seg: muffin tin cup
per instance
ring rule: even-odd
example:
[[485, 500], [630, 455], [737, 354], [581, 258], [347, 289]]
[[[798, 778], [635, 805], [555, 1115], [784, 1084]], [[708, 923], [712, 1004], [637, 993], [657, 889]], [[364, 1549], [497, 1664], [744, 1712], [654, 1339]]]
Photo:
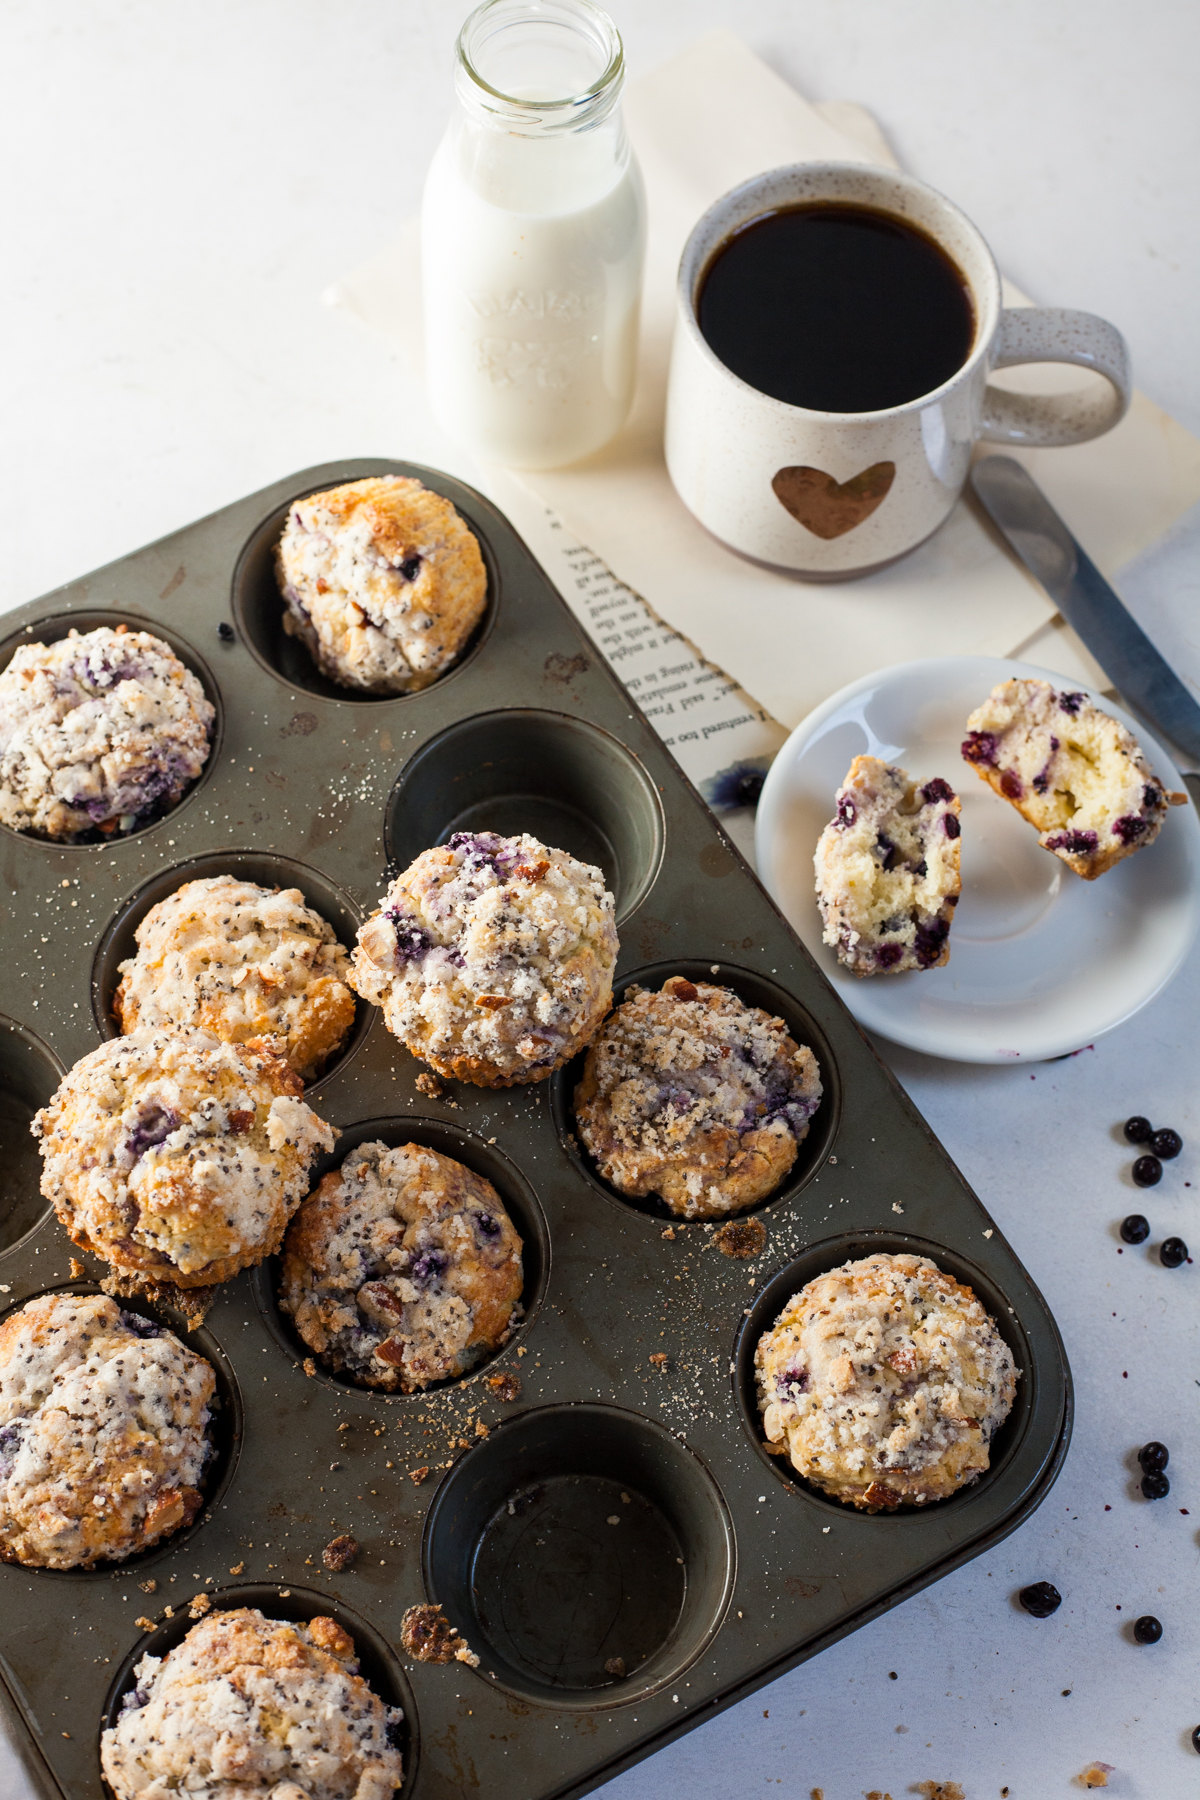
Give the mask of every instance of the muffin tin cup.
[[492, 1183], [522, 1241], [523, 1286], [519, 1314], [504, 1345], [482, 1358], [461, 1376], [405, 1394], [370, 1387], [331, 1370], [303, 1340], [290, 1317], [279, 1306], [282, 1256], [273, 1256], [251, 1272], [251, 1286], [257, 1307], [274, 1341], [295, 1369], [313, 1361], [313, 1373], [307, 1376], [335, 1390], [377, 1402], [423, 1403], [431, 1393], [493, 1373], [500, 1358], [512, 1363], [523, 1333], [531, 1329], [546, 1293], [550, 1275], [550, 1239], [544, 1213], [531, 1184], [502, 1152], [461, 1128], [436, 1119], [414, 1117], [364, 1120], [344, 1130], [334, 1150], [313, 1166], [312, 1189], [327, 1174], [338, 1168], [363, 1144], [381, 1141], [392, 1149], [415, 1143], [459, 1162]]
[[[396, 1743], [403, 1759], [404, 1781], [397, 1793], [404, 1800], [415, 1790], [421, 1741], [415, 1700], [399, 1659], [382, 1634], [339, 1598], [283, 1583], [250, 1583], [205, 1590], [212, 1611], [258, 1609], [266, 1618], [304, 1624], [318, 1617], [330, 1617], [353, 1639], [360, 1673], [387, 1708], [399, 1707], [405, 1716]], [[118, 1722], [125, 1697], [136, 1687], [136, 1669], [145, 1655], [163, 1658], [181, 1642], [196, 1621], [182, 1605], [177, 1614], [137, 1640], [125, 1655], [109, 1689], [101, 1715], [100, 1734]], [[96, 1755], [99, 1764], [100, 1740], [97, 1736]], [[103, 1792], [111, 1796], [111, 1790], [104, 1781]]]
[[[764, 975], [731, 962], [712, 964], [692, 959], [655, 964], [623, 974], [614, 985], [614, 1007], [620, 1005], [633, 985], [658, 992], [669, 978], [678, 976], [695, 983], [702, 982], [731, 989], [746, 1003], [783, 1019], [793, 1041], [814, 1051], [822, 1082], [822, 1099], [797, 1147], [796, 1160], [777, 1188], [760, 1200], [721, 1216], [740, 1220], [792, 1202], [826, 1160], [836, 1143], [841, 1113], [841, 1087], [835, 1056], [823, 1030], [792, 995]], [[604, 1176], [579, 1137], [574, 1111], [574, 1096], [586, 1065], [586, 1051], [551, 1076], [549, 1102], [561, 1143], [574, 1166], [604, 1197], [656, 1221], [679, 1223], [684, 1218], [657, 1196], [626, 1194]], [[719, 1225], [721, 1218], [703, 1221]]]
[[[299, 889], [348, 944], [397, 868], [457, 829], [526, 830], [599, 862], [615, 894], [621, 946], [613, 987], [659, 986], [671, 973], [724, 984], [783, 1019], [818, 1058], [825, 1095], [786, 1181], [755, 1208], [768, 1243], [750, 1262], [721, 1255], [710, 1228], [616, 1194], [581, 1154], [569, 1110], [580, 1063], [537, 1086], [490, 1091], [445, 1081], [434, 1098], [416, 1085], [424, 1067], [363, 1007], [351, 1043], [305, 1097], [342, 1136], [311, 1182], [371, 1138], [425, 1143], [492, 1180], [524, 1241], [524, 1311], [505, 1347], [463, 1377], [405, 1397], [358, 1386], [320, 1367], [277, 1307], [277, 1259], [220, 1287], [203, 1331], [136, 1301], [205, 1353], [234, 1397], [217, 1419], [240, 1427], [193, 1526], [132, 1562], [74, 1574], [0, 1566], [4, 1693], [27, 1725], [30, 1763], [51, 1800], [101, 1800], [95, 1724], [142, 1653], [183, 1635], [193, 1594], [330, 1613], [370, 1650], [383, 1697], [398, 1693], [423, 1749], [408, 1748], [406, 1792], [433, 1800], [481, 1786], [496, 1800], [569, 1800], [1004, 1537], [1049, 1490], [1070, 1437], [1071, 1379], [1054, 1321], [1019, 1261], [500, 513], [456, 480], [409, 465], [361, 460], [305, 470], [16, 612], [6, 648], [44, 628], [128, 619], [191, 655], [220, 711], [218, 739], [201, 781], [159, 824], [105, 846], [70, 847], [0, 831], [0, 863], [11, 899], [0, 929], [13, 994], [0, 1027], [0, 1095], [13, 1115], [4, 1144], [26, 1200], [0, 1213], [0, 1305], [101, 1280], [104, 1266], [75, 1252], [37, 1191], [27, 1120], [71, 1066], [112, 1032], [111, 995], [145, 909], [188, 877], [224, 871]], [[953, 1499], [902, 1515], [861, 1515], [814, 1494], [762, 1452], [749, 1367], [757, 1334], [803, 1277], [876, 1247], [921, 1248], [973, 1286], [1012, 1343], [1024, 1376], [988, 1475]], [[332, 690], [281, 626], [283, 605], [269, 582], [272, 539], [295, 496], [389, 471], [418, 477], [451, 500], [480, 540], [489, 578], [487, 616], [460, 663], [427, 690], [389, 700]], [[406, 1661], [400, 1644], [405, 1609], [437, 1600], [482, 1658], [479, 1670]], [[326, 1569], [323, 1548], [349, 1534], [361, 1548], [349, 1568]]]
[[[142, 1301], [120, 1298], [115, 1302], [122, 1310], [146, 1319], [168, 1331], [195, 1354], [204, 1358], [214, 1370], [215, 1386], [210, 1421], [212, 1454], [201, 1476], [202, 1503], [190, 1525], [168, 1535], [142, 1551], [121, 1560], [99, 1561], [90, 1568], [58, 1569], [38, 1568], [27, 1571], [40, 1583], [94, 1583], [97, 1579], [124, 1580], [139, 1577], [159, 1560], [192, 1544], [220, 1506], [235, 1474], [241, 1447], [244, 1422], [240, 1390], [232, 1363], [214, 1334], [204, 1327], [189, 1330], [180, 1320], [168, 1318], [162, 1310]], [[101, 1292], [98, 1283], [75, 1279], [24, 1295], [20, 1307], [50, 1292], [82, 1296]], [[9, 1306], [0, 1315], [0, 1323], [18, 1308]]]
[[391, 869], [400, 872], [428, 847], [447, 842], [454, 833], [492, 831], [508, 836], [524, 832], [601, 868], [614, 897], [618, 927], [638, 908], [653, 885], [663, 852], [663, 821], [660, 797], [637, 759], [615, 738], [580, 719], [565, 714], [514, 708], [489, 712], [457, 722], [421, 748], [405, 766], [388, 800], [384, 840]]
[[542, 1705], [589, 1708], [638, 1700], [678, 1677], [697, 1659], [718, 1628], [732, 1593], [735, 1557], [732, 1525], [717, 1485], [697, 1457], [657, 1423], [610, 1406], [578, 1403], [529, 1411], [504, 1425], [460, 1462], [441, 1486], [427, 1517], [422, 1551], [426, 1588], [482, 1659], [479, 1676]]
[[52, 1098], [65, 1072], [61, 1063], [35, 1033], [12, 1019], [0, 1014], [0, 1165], [4, 1170], [4, 1184], [0, 1192], [0, 1256], [17, 1246], [50, 1210], [40, 1190], [41, 1160], [29, 1127], [34, 1116]]

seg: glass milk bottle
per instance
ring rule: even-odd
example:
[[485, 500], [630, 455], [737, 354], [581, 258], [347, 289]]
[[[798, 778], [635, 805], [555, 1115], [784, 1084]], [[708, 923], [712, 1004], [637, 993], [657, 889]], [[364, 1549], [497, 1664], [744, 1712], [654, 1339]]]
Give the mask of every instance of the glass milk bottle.
[[432, 403], [444, 430], [480, 455], [514, 467], [549, 468], [581, 458], [606, 443], [623, 423], [632, 401], [645, 233], [643, 188], [618, 108], [624, 70], [621, 40], [609, 17], [588, 0], [487, 0], [465, 22], [456, 45], [457, 110], [428, 174], [421, 215], [427, 372]]

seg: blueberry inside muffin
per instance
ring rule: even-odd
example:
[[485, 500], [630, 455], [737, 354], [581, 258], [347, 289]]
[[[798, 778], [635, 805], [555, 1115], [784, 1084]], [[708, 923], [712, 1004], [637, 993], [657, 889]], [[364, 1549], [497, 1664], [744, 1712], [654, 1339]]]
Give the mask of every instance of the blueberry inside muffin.
[[70, 633], [52, 644], [22, 643], [0, 676], [0, 823], [56, 840], [69, 841], [131, 833], [171, 809], [200, 774], [208, 757], [215, 712], [198, 681], [162, 639], [122, 626]]
[[673, 976], [656, 992], [632, 985], [591, 1046], [573, 1103], [580, 1140], [598, 1164], [599, 1172], [625, 1195], [659, 1197], [675, 1212], [687, 1218], [715, 1217], [754, 1203], [772, 1193], [789, 1171], [821, 1100], [822, 1085], [815, 1055], [790, 1037], [783, 1020], [744, 1002], [729, 988]]
[[29, 1566], [64, 1569], [126, 1559], [191, 1523], [202, 1502], [202, 1484], [213, 1449], [210, 1428], [216, 1382], [212, 1367], [169, 1332], [138, 1313], [124, 1312], [107, 1296], [53, 1293], [29, 1302], [0, 1323], [0, 1559]]
[[523, 1283], [522, 1243], [493, 1185], [457, 1161], [414, 1143], [394, 1149], [371, 1141], [350, 1154], [339, 1170], [329, 1173], [299, 1209], [285, 1240], [280, 1302], [304, 1340], [325, 1365], [356, 1383], [389, 1391], [411, 1392], [461, 1375], [506, 1342], [519, 1315]]
[[949, 933], [960, 894], [960, 800], [941, 776], [919, 785], [904, 769], [871, 756], [857, 756], [837, 796], [835, 816], [822, 833], [815, 855], [817, 897], [824, 924], [823, 941], [835, 948], [839, 963], [859, 976], [930, 969], [947, 963], [950, 954]]
[[303, 641], [323, 674], [340, 685], [381, 694], [413, 692], [432, 684], [458, 658], [484, 612], [488, 580], [477, 540], [449, 501], [412, 478], [392, 475], [362, 479], [294, 502], [276, 552], [277, 578], [286, 606], [284, 629]]
[[991, 1441], [1012, 1408], [1018, 1375], [1011, 1352], [972, 1290], [948, 1276], [926, 1257], [882, 1253], [847, 1264], [808, 1283], [792, 1298], [758, 1343], [755, 1359], [759, 1401], [767, 1450], [787, 1457], [800, 1475], [833, 1497], [868, 1513], [924, 1505], [954, 1493], [989, 1468]]
[[1048, 682], [1028, 677], [1000, 683], [969, 717], [961, 754], [987, 784], [1035, 827], [1041, 844], [1086, 880], [1095, 879], [1121, 860], [1153, 842], [1164, 824], [1168, 806], [1187, 804], [1187, 794], [1168, 791], [1152, 771], [1136, 738], [1116, 719], [1099, 708], [1082, 692], [1057, 690]]
[[360, 1674], [353, 1639], [332, 1618], [319, 1616], [300, 1623], [268, 1618], [256, 1608], [210, 1612], [164, 1658], [145, 1654], [135, 1668], [136, 1685], [125, 1695], [118, 1721], [101, 1734], [101, 1764], [116, 1800], [163, 1800], [166, 1795], [185, 1794], [217, 1800], [388, 1800], [402, 1782], [402, 1711], [387, 1708]]

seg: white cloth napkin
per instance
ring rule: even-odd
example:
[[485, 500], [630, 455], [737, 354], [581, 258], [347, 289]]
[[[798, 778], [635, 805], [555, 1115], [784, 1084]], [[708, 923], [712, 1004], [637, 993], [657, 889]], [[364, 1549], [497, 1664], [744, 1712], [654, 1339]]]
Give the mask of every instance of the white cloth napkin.
[[[605, 450], [566, 469], [535, 473], [488, 469], [484, 485], [537, 549], [549, 508], [630, 587], [779, 720], [791, 726], [838, 687], [885, 664], [931, 654], [1020, 654], [1103, 686], [1099, 672], [1043, 594], [965, 499], [931, 540], [894, 566], [865, 578], [832, 586], [807, 584], [748, 563], [706, 534], [675, 496], [662, 455], [662, 428], [677, 265], [684, 242], [698, 216], [720, 194], [763, 168], [812, 158], [896, 162], [871, 115], [849, 102], [812, 106], [727, 31], [708, 35], [627, 90], [626, 116], [646, 181], [650, 229], [637, 393], [631, 419]], [[1156, 539], [1200, 497], [1200, 441], [1139, 394], [1126, 420], [1106, 437], [1074, 449], [1018, 452], [1101, 568], [1110, 574]], [[418, 233], [413, 220], [396, 243], [339, 282], [326, 296], [401, 343], [414, 366], [420, 363]], [[1010, 371], [999, 380], [1030, 391], [1077, 387], [1090, 378], [1076, 370], [1042, 367]], [[1006, 304], [1030, 304], [1006, 283]]]

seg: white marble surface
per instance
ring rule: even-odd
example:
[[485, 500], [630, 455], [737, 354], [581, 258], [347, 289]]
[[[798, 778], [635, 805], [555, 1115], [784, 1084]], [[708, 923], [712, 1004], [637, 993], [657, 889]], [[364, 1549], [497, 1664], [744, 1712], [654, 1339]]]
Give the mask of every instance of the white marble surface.
[[[448, 104], [448, 57], [462, 0], [211, 0], [202, 8], [129, 0], [8, 0], [0, 11], [7, 267], [3, 293], [3, 607], [9, 607], [308, 462], [374, 453], [423, 459], [471, 477], [470, 460], [441, 439], [401, 366], [378, 341], [316, 303], [322, 286], [369, 253], [411, 213]], [[707, 1800], [742, 1791], [851, 1800], [874, 1788], [899, 1798], [923, 1781], [957, 1779], [969, 1799], [1042, 1800], [1079, 1791], [1078, 1772], [1094, 1758], [1116, 1765], [1107, 1791], [1161, 1800], [1200, 1789], [1197, 1582], [1200, 1487], [1197, 1268], [1167, 1272], [1142, 1250], [1118, 1255], [1115, 1222], [1137, 1202], [1155, 1228], [1199, 1241], [1195, 1016], [1200, 1007], [1200, 955], [1166, 994], [1095, 1049], [1038, 1070], [958, 1067], [888, 1052], [896, 1072], [1032, 1270], [1060, 1320], [1076, 1372], [1078, 1419], [1067, 1468], [1042, 1510], [1005, 1544], [621, 1778], [605, 1791], [622, 1800], [688, 1789]], [[858, 98], [873, 109], [909, 168], [946, 189], [977, 219], [1009, 272], [1041, 302], [1091, 307], [1122, 324], [1141, 387], [1200, 432], [1200, 365], [1193, 326], [1200, 272], [1194, 72], [1200, 61], [1200, 11], [1187, 0], [1009, 0], [1004, 8], [931, 0], [640, 0], [615, 8], [636, 70], [712, 25], [727, 24], [813, 98]], [[1196, 519], [1124, 575], [1123, 590], [1188, 677], [1200, 683]], [[1189, 1144], [1158, 1190], [1136, 1197], [1115, 1128], [1134, 1109], [1179, 1127]], [[1131, 1451], [1152, 1435], [1171, 1444], [1172, 1497], [1152, 1507], [1135, 1497]], [[1056, 1618], [1037, 1623], [1014, 1608], [1015, 1587], [1047, 1577], [1067, 1596]], [[1148, 1609], [1163, 1618], [1165, 1637], [1153, 1650], [1129, 1642], [1128, 1620]], [[0, 1794], [22, 1792], [0, 1746]]]

